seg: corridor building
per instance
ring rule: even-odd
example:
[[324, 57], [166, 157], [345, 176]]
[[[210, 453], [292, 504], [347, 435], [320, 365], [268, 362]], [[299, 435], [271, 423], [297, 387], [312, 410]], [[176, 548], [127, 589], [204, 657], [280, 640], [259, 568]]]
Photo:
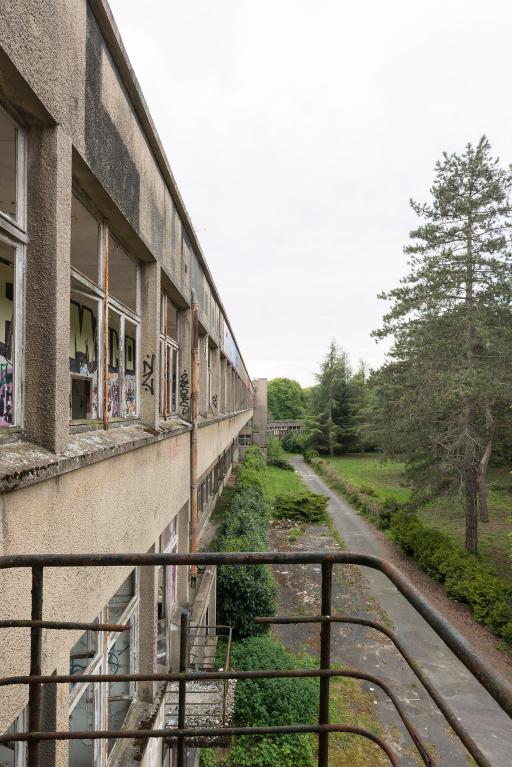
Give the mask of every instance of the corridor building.
[[[189, 550], [191, 511], [197, 497], [197, 539], [238, 454], [239, 434], [253, 416], [253, 385], [107, 3], [103, 0], [16, 0], [3, 4], [0, 31], [0, 512], [0, 555], [35, 553], [183, 552]], [[80, 673], [152, 673], [156, 665], [175, 668], [176, 610], [190, 603], [196, 623], [215, 624], [215, 572], [206, 573], [193, 591], [185, 568], [137, 569], [95, 567], [47, 571], [45, 579], [45, 619], [130, 623], [130, 633], [44, 631], [43, 674], [76, 673], [76, 685], [49, 685], [45, 707], [46, 727], [62, 730], [120, 729], [160, 717], [157, 686], [143, 683], [80, 684]], [[129, 741], [81, 740], [42, 745], [45, 763], [81, 767], [130, 764]], [[30, 578], [27, 572], [0, 569], [0, 619], [30, 617]], [[0, 677], [28, 673], [29, 630], [0, 628]], [[26, 686], [0, 687], [0, 731], [25, 729]], [[197, 461], [191, 461], [194, 311], [197, 302], [198, 363]], [[0, 765], [24, 767], [26, 758], [25, 744], [0, 745]], [[153, 741], [141, 756], [144, 765], [162, 765], [162, 741]]]

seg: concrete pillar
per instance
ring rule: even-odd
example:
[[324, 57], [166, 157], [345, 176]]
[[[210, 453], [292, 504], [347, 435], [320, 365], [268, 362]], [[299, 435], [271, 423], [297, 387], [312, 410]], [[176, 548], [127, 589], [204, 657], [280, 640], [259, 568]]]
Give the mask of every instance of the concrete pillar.
[[[138, 638], [139, 644], [139, 671], [143, 674], [150, 674], [155, 673], [157, 644], [157, 627], [158, 575], [158, 567], [140, 567], [139, 586], [139, 615], [138, 628], [139, 634]], [[138, 682], [138, 692], [140, 700], [152, 703], [158, 686], [156, 682]], [[156, 549], [153, 545], [148, 553], [154, 553]]]
[[220, 389], [219, 387], [220, 395], [220, 410], [224, 415], [227, 411], [226, 404], [226, 359], [223, 355], [220, 358]]
[[179, 342], [180, 346], [179, 359], [179, 381], [178, 404], [178, 412], [183, 419], [190, 420], [191, 416], [190, 408], [191, 380], [191, 309], [179, 311]]
[[160, 323], [161, 301], [161, 276], [160, 265], [156, 262], [143, 264], [142, 268], [141, 291], [141, 348], [140, 361], [141, 369], [140, 373], [141, 389], [141, 417], [143, 422], [154, 429], [158, 428], [160, 413]]
[[207, 418], [208, 414], [208, 394], [207, 390], [208, 362], [208, 336], [205, 334], [199, 336], [199, 413], [203, 418]]
[[253, 443], [261, 448], [265, 451], [267, 444], [267, 420], [268, 416], [267, 409], [267, 379], [255, 379], [253, 383], [255, 388], [254, 399], [253, 432]]
[[220, 353], [220, 349], [217, 347], [210, 350], [212, 365], [212, 408], [215, 415], [218, 415], [220, 411], [221, 387], [221, 374]]
[[[189, 517], [190, 513], [188, 501], [182, 508], [178, 515], [178, 553], [186, 553], [190, 551], [189, 540]], [[178, 569], [177, 595], [178, 603], [181, 607], [187, 606], [189, 601], [189, 586], [188, 567], [181, 565]]]
[[69, 378], [70, 256], [72, 162], [72, 147], [70, 139], [58, 125], [50, 128], [32, 129], [28, 134], [28, 184], [27, 197], [29, 243], [27, 249], [25, 329], [25, 426], [29, 439], [57, 453], [67, 449], [69, 434]]

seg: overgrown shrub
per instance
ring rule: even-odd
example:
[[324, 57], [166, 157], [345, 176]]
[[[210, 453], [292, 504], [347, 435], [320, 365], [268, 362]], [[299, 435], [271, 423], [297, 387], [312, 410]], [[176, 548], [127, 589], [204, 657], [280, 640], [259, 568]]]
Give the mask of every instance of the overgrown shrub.
[[266, 466], [266, 459], [261, 449], [258, 446], [254, 445], [247, 448], [243, 463], [243, 468], [256, 470], [257, 471], [263, 471]]
[[425, 572], [443, 585], [448, 596], [468, 606], [477, 621], [489, 627], [498, 636], [512, 645], [512, 587], [493, 573], [491, 569], [483, 565], [476, 555], [467, 552], [455, 543], [446, 534], [424, 526], [417, 516], [401, 504], [391, 499], [381, 503], [373, 494], [369, 495], [362, 486], [358, 486], [340, 477], [330, 463], [314, 457], [311, 462], [315, 469], [326, 478], [333, 487], [350, 500], [359, 511], [383, 529], [388, 529], [392, 538], [405, 553], [416, 561]]
[[[238, 726], [274, 726], [314, 723], [318, 715], [318, 680], [311, 678], [291, 678], [287, 679], [260, 679], [239, 681], [236, 688], [235, 707], [235, 721]], [[309, 767], [314, 763], [315, 739], [308, 735], [254, 738], [245, 736], [235, 738], [229, 756], [229, 765], [249, 767], [267, 767], [274, 764], [283, 767]], [[269, 669], [284, 670], [313, 667], [312, 659], [299, 657], [286, 650], [282, 644], [268, 637], [254, 637], [233, 645], [233, 667], [238, 670], [251, 671]]]
[[319, 458], [319, 451], [313, 448], [309, 448], [304, 451], [304, 458], [306, 462], [311, 464], [312, 460], [315, 458]]
[[[254, 618], [259, 615], [273, 615], [276, 609], [276, 583], [270, 568], [265, 565], [239, 565], [235, 566], [219, 566], [217, 576], [218, 614], [220, 623], [233, 626], [234, 637], [243, 638], [264, 633], [268, 630], [268, 626], [255, 624]], [[219, 539], [219, 548], [224, 551], [260, 551], [268, 549], [268, 524], [270, 517], [270, 508], [263, 490], [263, 471], [266, 465], [262, 452], [257, 448], [246, 453], [246, 460], [238, 472], [236, 488], [229, 508], [225, 511], [222, 532]]]
[[328, 500], [326, 496], [305, 491], [299, 492], [290, 492], [277, 495], [275, 501], [273, 512], [274, 517], [306, 522], [312, 524], [318, 523], [325, 520]]
[[306, 435], [295, 432], [293, 432], [283, 437], [281, 444], [285, 451], [292, 453], [303, 453], [306, 448], [308, 439]]

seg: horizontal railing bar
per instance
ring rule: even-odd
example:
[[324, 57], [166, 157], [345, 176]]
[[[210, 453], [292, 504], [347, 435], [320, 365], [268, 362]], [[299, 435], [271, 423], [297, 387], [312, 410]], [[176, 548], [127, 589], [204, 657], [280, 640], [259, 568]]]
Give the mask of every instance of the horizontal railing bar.
[[118, 632], [131, 631], [131, 624], [85, 623], [81, 622], [59, 621], [35, 620], [0, 620], [0, 628], [39, 628], [57, 630], [80, 630]]
[[[381, 688], [386, 695], [390, 698], [419, 752], [425, 765], [431, 766], [435, 764], [426, 750], [414, 726], [405, 713], [397, 697], [385, 682], [372, 675], [351, 669], [300, 669], [296, 670], [205, 672], [181, 672], [170, 674], [131, 674], [125, 675], [113, 674], [97, 675], [93, 674], [85, 675], [53, 675], [45, 677], [31, 678], [31, 682], [46, 683], [45, 679], [54, 684], [75, 682], [86, 683], [92, 681], [96, 683], [142, 681], [176, 681], [180, 682], [220, 679], [234, 679], [238, 680], [249, 679], [301, 678], [305, 677], [314, 678], [346, 677], [367, 681]], [[29, 677], [10, 677], [11, 684], [24, 684]], [[4, 685], [5, 680], [0, 680], [0, 686]]]
[[68, 731], [21, 733], [0, 736], [0, 743], [7, 742], [39, 740], [78, 740], [85, 739], [89, 740], [112, 739], [140, 739], [157, 738], [168, 740], [173, 740], [179, 737], [190, 738], [217, 737], [227, 737], [245, 735], [251, 736], [320, 733], [325, 732], [354, 734], [369, 739], [382, 749], [394, 767], [398, 767], [398, 761], [394, 752], [384, 740], [370, 731], [358, 726], [335, 724], [326, 725], [300, 725], [265, 727], [253, 727], [204, 728], [192, 729], [188, 728], [165, 730], [77, 731]]
[[414, 674], [420, 681], [449, 724], [465, 746], [481, 767], [492, 767], [491, 763], [459, 719], [451, 710], [422, 669], [417, 661], [413, 658], [400, 640], [395, 632], [379, 622], [364, 618], [337, 615], [327, 616], [309, 616], [296, 615], [292, 616], [264, 616], [255, 618], [256, 624], [273, 624], [277, 625], [300, 624], [333, 623], [353, 625], [360, 625], [371, 628], [387, 636], [407, 663]]

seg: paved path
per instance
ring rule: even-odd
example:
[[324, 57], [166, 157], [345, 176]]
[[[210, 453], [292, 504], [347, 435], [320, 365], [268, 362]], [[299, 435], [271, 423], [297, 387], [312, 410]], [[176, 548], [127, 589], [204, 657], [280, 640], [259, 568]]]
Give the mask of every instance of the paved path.
[[[512, 767], [512, 721], [473, 676], [469, 673], [426, 622], [383, 574], [369, 568], [362, 568], [372, 592], [393, 623], [400, 639], [419, 662], [453, 711], [460, 719], [494, 767]], [[300, 457], [292, 457], [291, 462], [312, 491], [325, 494], [329, 497], [329, 512], [349, 550], [384, 557], [386, 553], [382, 543], [367, 524], [355, 513], [353, 509], [326, 485]], [[447, 764], [453, 767], [460, 762], [447, 752], [439, 754], [441, 766]], [[379, 662], [372, 659], [368, 667], [366, 655], [361, 655], [368, 671], [372, 664], [382, 672]], [[407, 705], [411, 704], [406, 693], [402, 698]], [[423, 723], [425, 731], [429, 724]]]

